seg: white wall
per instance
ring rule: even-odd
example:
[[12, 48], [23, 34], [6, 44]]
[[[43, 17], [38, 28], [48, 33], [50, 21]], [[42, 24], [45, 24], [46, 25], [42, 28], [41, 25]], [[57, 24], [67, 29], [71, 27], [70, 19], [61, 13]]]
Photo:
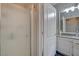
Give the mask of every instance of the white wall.
[[[36, 55], [42, 55], [42, 48], [41, 48], [42, 46], [41, 45], [42, 45], [41, 36], [43, 36], [41, 34], [42, 29], [41, 29], [42, 24], [41, 23], [43, 22], [41, 20], [43, 19], [43, 10], [42, 9], [43, 9], [43, 7], [41, 7], [42, 6], [42, 4], [39, 5], [39, 4], [32, 5], [32, 10], [31, 10], [31, 38], [32, 40], [31, 40], [31, 54], [32, 56], [36, 56]], [[1, 19], [1, 4], [0, 4], [0, 19]], [[39, 8], [41, 9], [39, 10]], [[34, 7], [36, 7], [34, 8]], [[38, 37], [38, 36], [40, 36]], [[42, 9], [41, 8], [42, 8]], [[41, 20], [40, 20], [41, 19]], [[39, 28], [40, 28], [40, 29]], [[38, 34], [38, 35], [37, 34]], [[40, 43], [39, 43], [40, 42]], [[1, 45], [0, 45], [1, 46]], [[1, 48], [0, 49], [1, 49]], [[41, 51], [41, 52], [40, 52]]]

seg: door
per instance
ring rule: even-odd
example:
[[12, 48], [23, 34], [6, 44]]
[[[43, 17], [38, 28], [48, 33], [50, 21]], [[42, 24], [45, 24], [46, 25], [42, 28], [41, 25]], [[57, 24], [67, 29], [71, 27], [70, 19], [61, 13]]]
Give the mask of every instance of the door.
[[56, 11], [54, 7], [50, 4], [44, 4], [44, 55], [49, 56], [54, 56], [56, 52]]
[[2, 9], [1, 13], [2, 11], [1, 16], [2, 16], [1, 23], [1, 55], [8, 56], [26, 56], [30, 55], [30, 10], [28, 9], [26, 9], [22, 7], [15, 4], [2, 4], [1, 7], [2, 5]]

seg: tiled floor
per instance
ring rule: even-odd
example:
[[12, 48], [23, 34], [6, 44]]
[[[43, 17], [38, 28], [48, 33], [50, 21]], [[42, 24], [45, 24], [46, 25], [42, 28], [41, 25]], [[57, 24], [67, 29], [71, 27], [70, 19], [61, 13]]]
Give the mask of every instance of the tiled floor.
[[56, 56], [63, 56], [63, 55], [56, 53], [55, 57]]
[[62, 54], [58, 52], [57, 51], [55, 56], [66, 56]]

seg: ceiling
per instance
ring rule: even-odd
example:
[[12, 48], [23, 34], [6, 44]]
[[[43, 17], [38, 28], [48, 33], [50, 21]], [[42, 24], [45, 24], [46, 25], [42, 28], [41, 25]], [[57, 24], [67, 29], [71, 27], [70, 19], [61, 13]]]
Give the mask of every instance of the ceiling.
[[74, 5], [74, 3], [57, 3], [53, 5], [54, 4], [52, 4], [56, 9], [60, 11], [66, 9], [64, 8], [68, 8]]
[[56, 5], [58, 3], [49, 3], [52, 5]]

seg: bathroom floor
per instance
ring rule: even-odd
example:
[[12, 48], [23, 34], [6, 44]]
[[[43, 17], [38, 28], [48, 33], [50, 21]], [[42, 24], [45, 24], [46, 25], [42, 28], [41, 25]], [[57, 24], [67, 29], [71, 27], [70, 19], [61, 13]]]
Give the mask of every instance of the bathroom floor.
[[57, 51], [55, 56], [66, 56], [62, 54]]

